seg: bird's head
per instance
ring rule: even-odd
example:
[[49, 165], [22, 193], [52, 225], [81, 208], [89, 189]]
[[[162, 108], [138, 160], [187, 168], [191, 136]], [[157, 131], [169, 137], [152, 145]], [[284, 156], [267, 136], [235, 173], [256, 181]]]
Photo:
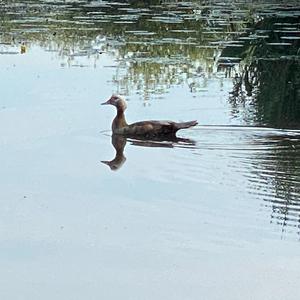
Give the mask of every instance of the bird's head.
[[107, 101], [101, 104], [102, 105], [112, 105], [116, 107], [118, 109], [120, 109], [124, 111], [127, 107], [126, 101], [125, 100], [122, 96], [118, 95], [112, 95]]

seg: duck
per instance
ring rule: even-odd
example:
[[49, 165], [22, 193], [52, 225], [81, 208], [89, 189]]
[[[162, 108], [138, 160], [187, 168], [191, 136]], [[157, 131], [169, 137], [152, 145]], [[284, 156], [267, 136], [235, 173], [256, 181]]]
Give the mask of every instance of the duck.
[[197, 125], [198, 123], [196, 120], [185, 122], [164, 121], [156, 120], [142, 121], [130, 124], [126, 123], [125, 113], [126, 107], [127, 109], [127, 104], [125, 100], [122, 96], [113, 94], [107, 101], [100, 105], [110, 105], [115, 106], [117, 110], [117, 114], [112, 123], [112, 130], [113, 134], [117, 135], [121, 135], [129, 137], [140, 137], [149, 138], [167, 136], [176, 136], [176, 132], [182, 129], [186, 129]]

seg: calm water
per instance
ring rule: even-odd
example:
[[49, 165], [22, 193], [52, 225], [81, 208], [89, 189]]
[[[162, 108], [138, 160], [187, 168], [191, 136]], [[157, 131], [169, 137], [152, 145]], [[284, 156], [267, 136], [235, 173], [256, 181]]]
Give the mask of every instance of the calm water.
[[[1, 1], [0, 52], [0, 133], [1, 181], [0, 240], [1, 284], [0, 295], [2, 299], [256, 299], [299, 299], [300, 177], [300, 131], [285, 119], [271, 119], [256, 101], [264, 91], [254, 87], [253, 95], [235, 94], [236, 75], [242, 68], [237, 57], [222, 58], [225, 45], [236, 49], [244, 45], [243, 39], [236, 41], [250, 30], [246, 18], [249, 11], [246, 4], [240, 3], [238, 8], [213, 1], [211, 6], [197, 2], [163, 3], [146, 5], [93, 1], [28, 1], [27, 6], [21, 2]], [[148, 119], [198, 120], [199, 126], [179, 133], [177, 141], [112, 140], [110, 128], [115, 112], [113, 108], [99, 106], [114, 92], [124, 94], [128, 101], [127, 118], [129, 122]], [[277, 22], [279, 27], [289, 28], [291, 38], [299, 35], [299, 13], [291, 9], [288, 14], [290, 24]], [[262, 11], [257, 3], [258, 17], [282, 8], [267, 3]], [[295, 98], [299, 95], [295, 81]]]

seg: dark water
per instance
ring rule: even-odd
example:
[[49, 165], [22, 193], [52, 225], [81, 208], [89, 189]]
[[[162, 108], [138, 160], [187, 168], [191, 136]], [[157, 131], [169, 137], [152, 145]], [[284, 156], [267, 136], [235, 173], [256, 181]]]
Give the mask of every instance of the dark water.
[[[1, 167], [0, 254], [2, 286], [0, 294], [3, 299], [242, 299], [299, 299], [300, 170], [299, 55], [300, 11], [296, 3], [262, 2], [172, 2], [48, 1], [0, 1], [0, 146]], [[129, 122], [148, 119], [198, 120], [199, 126], [179, 132], [177, 140], [136, 140], [111, 137], [110, 125], [115, 113], [113, 108], [100, 106], [113, 92], [123, 94], [128, 101], [127, 118]]]

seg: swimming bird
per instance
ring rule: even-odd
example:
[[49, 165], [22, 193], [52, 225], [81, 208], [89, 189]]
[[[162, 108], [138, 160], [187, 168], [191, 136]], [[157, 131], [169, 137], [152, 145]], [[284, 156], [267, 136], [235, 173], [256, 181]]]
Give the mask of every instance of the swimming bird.
[[113, 95], [106, 101], [100, 105], [111, 105], [115, 106], [117, 110], [117, 114], [112, 123], [112, 133], [125, 136], [140, 136], [148, 138], [154, 137], [165, 136], [176, 136], [176, 132], [181, 129], [184, 129], [192, 127], [198, 124], [198, 122], [194, 120], [194, 121], [183, 122], [163, 121], [152, 120], [146, 121], [137, 122], [129, 125], [126, 121], [124, 113], [127, 107], [126, 102], [124, 98], [118, 95]]

